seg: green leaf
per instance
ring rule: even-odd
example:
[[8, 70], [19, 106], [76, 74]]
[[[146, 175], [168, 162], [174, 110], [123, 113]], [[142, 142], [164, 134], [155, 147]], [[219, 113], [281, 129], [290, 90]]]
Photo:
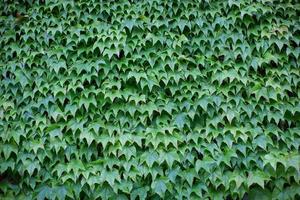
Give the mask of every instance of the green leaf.
[[157, 162], [159, 157], [157, 153], [158, 152], [152, 151], [148, 152], [145, 152], [142, 156], [142, 160], [145, 160], [148, 166], [151, 167], [153, 167], [151, 166], [155, 163], [153, 162]]
[[186, 114], [182, 113], [180, 114], [178, 114], [175, 118], [175, 123], [179, 128], [183, 128], [186, 122]]
[[120, 181], [120, 176], [118, 172], [116, 171], [102, 171], [101, 176], [101, 180], [104, 181], [108, 182], [111, 187], [113, 187], [115, 185], [115, 181]]
[[152, 181], [151, 187], [154, 191], [156, 193], [162, 198], [163, 198], [167, 189], [165, 182], [162, 180], [157, 180], [153, 182]]
[[147, 186], [145, 187], [138, 188], [132, 191], [130, 195], [131, 200], [132, 199], [137, 199], [135, 198], [139, 197], [139, 199], [144, 200], [147, 198], [147, 192], [149, 191], [149, 187]]
[[61, 199], [65, 199], [67, 194], [67, 190], [66, 189], [63, 185], [62, 187], [58, 187], [55, 192], [58, 199], [60, 200]]
[[43, 186], [39, 191], [38, 196], [37, 194], [37, 199], [40, 200], [45, 200], [46, 198], [48, 199], [52, 199], [53, 191], [50, 187], [46, 186]]
[[133, 27], [135, 23], [135, 20], [131, 20], [133, 19], [129, 20], [125, 20], [124, 23], [124, 27], [127, 27], [131, 33]]
[[230, 110], [228, 112], [227, 110], [226, 116], [230, 124], [231, 124], [231, 123], [233, 119], [234, 117], [235, 119], [235, 115], [234, 111]]
[[265, 173], [261, 171], [253, 171], [255, 172], [250, 172], [247, 180], [248, 184], [249, 187], [254, 184], [257, 184], [260, 185], [263, 189], [265, 184], [265, 181], [269, 180], [269, 175], [268, 175]]
[[174, 162], [175, 161], [179, 160], [179, 158], [178, 154], [174, 151], [172, 151], [172, 152], [164, 154], [164, 158], [166, 161], [169, 167], [173, 167], [172, 166]]

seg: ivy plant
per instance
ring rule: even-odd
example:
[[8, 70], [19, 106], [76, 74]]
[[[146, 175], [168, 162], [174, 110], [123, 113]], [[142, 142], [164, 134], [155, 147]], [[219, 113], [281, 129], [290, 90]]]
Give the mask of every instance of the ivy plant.
[[0, 193], [0, 199], [114, 199], [300, 199], [300, 7], [298, 0], [141, 0], [113, 0], [109, 1], [85, 0], [2, 0], [0, 4]]

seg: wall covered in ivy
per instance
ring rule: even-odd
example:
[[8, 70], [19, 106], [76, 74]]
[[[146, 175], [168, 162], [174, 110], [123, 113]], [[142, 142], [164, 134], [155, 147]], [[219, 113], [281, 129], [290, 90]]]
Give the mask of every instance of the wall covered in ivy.
[[98, 1], [39, 0], [12, 1], [2, 0], [0, 6], [0, 199], [198, 199], [300, 199], [300, 32], [300, 3], [296, 0], [192, 0], [172, 1], [154, 0], [132, 1], [122, 0]]

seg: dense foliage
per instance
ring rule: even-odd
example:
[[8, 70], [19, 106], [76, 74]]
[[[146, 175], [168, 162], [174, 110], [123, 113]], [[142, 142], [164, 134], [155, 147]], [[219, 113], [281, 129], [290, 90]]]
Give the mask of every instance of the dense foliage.
[[66, 1], [5, 1], [0, 2], [0, 79], [0, 199], [161, 199], [295, 199], [300, 198], [300, 70], [299, 66], [300, 42], [300, 5], [298, 0], [239, 0], [165, 1], [161, 0], [129, 1]]

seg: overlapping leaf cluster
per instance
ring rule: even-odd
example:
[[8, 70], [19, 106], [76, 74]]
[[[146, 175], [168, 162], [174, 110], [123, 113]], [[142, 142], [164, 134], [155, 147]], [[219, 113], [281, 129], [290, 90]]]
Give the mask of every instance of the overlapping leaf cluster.
[[5, 1], [1, 3], [0, 38], [0, 70], [1, 74], [0, 101], [0, 198], [39, 199], [157, 199], [161, 198], [168, 199], [240, 199], [246, 197], [264, 199], [295, 199], [300, 197], [300, 156], [299, 152], [300, 138], [300, 70], [299, 66], [300, 42], [300, 3], [295, 0], [164, 1], [160, 0], [152, 1], [47, 1]]

